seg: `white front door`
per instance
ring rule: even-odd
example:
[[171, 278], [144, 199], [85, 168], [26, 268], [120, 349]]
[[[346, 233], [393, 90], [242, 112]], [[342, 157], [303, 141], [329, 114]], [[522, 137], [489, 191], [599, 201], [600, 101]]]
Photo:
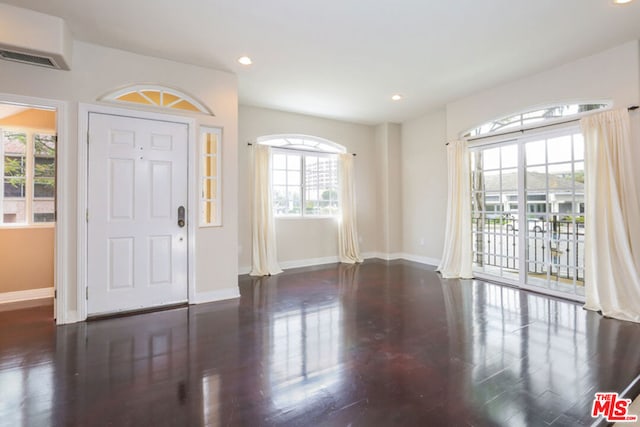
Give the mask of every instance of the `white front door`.
[[[88, 267], [87, 306], [89, 315], [132, 310], [183, 302], [187, 301], [187, 220], [188, 164], [188, 128], [187, 124], [95, 113], [89, 113], [88, 213]], [[181, 217], [185, 223], [179, 223]]]

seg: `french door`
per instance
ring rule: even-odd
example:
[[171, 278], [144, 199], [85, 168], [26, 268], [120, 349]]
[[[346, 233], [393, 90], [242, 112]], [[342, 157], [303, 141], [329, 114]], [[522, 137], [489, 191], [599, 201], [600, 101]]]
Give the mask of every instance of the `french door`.
[[472, 225], [474, 270], [477, 275], [548, 293], [580, 300], [584, 298], [584, 144], [582, 135], [576, 127], [492, 144], [476, 146], [471, 149], [472, 171]]

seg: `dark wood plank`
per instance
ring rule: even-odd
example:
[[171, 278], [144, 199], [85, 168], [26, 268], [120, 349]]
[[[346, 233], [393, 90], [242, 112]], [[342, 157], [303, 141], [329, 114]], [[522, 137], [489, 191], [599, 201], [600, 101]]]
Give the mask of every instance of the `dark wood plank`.
[[457, 425], [490, 426], [591, 425], [590, 409], [595, 391], [622, 391], [640, 372], [640, 325], [612, 320], [582, 309], [578, 304], [479, 281], [442, 279], [430, 268], [410, 262], [369, 261], [360, 266], [335, 265], [293, 270], [269, 278], [239, 277], [241, 299], [58, 327], [52, 323], [50, 306], [0, 312], [0, 426], [32, 425], [89, 426], [324, 426]]

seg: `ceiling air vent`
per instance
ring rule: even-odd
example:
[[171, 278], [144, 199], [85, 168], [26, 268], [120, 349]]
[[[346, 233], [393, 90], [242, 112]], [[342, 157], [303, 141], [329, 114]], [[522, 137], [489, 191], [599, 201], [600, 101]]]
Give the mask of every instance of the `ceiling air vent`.
[[50, 58], [41, 56], [37, 56], [23, 53], [5, 50], [0, 50], [0, 58], [12, 61], [29, 64], [41, 66], [51, 68], [59, 68], [55, 62]]

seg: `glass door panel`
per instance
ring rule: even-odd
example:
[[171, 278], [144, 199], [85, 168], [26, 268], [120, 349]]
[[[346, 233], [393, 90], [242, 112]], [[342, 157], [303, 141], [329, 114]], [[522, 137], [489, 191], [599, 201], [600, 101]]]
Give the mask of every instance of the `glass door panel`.
[[566, 294], [584, 295], [584, 183], [583, 140], [581, 134], [575, 133], [547, 139], [539, 139], [525, 143], [525, 191], [527, 207], [526, 216], [526, 273], [525, 284]]
[[472, 151], [472, 216], [473, 254], [474, 270], [517, 282], [520, 274], [518, 212], [518, 148], [517, 143]]
[[584, 296], [584, 148], [582, 135], [575, 131], [549, 137], [523, 139], [485, 148], [479, 147], [471, 150], [472, 170], [472, 226], [474, 271], [539, 290], [578, 296]]

